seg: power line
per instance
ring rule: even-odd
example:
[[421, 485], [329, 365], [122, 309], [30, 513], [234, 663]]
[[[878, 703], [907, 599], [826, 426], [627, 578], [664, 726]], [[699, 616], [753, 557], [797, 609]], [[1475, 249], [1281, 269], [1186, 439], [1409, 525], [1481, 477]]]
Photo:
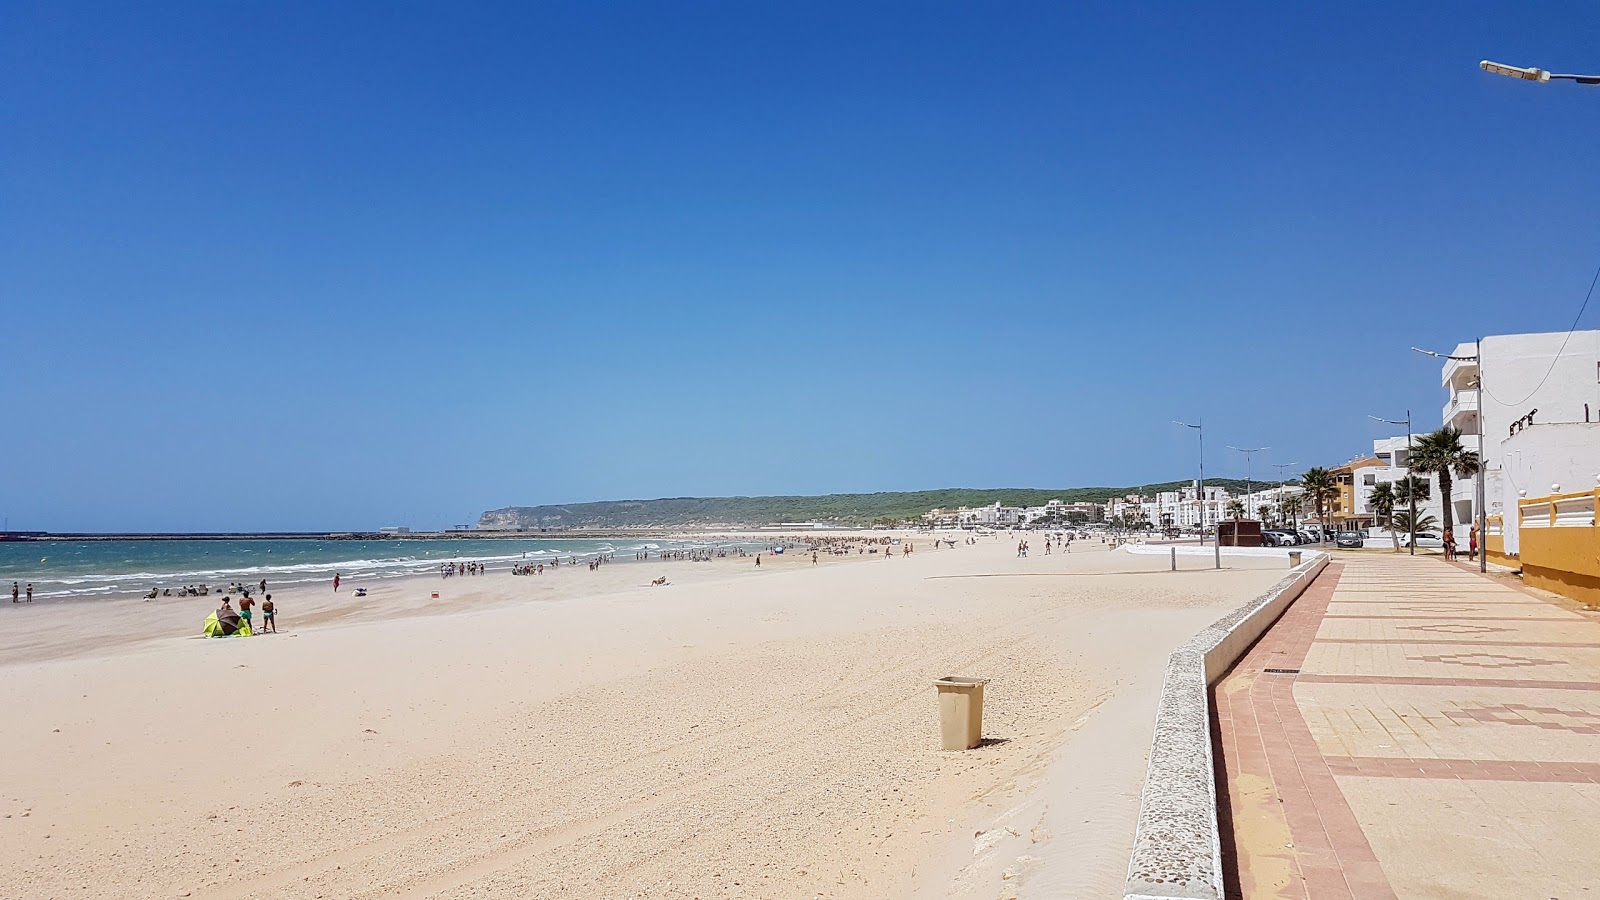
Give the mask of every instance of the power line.
[[[1490, 392], [1482, 388], [1480, 379], [1479, 390], [1504, 406], [1511, 407], [1519, 406], [1535, 395], [1549, 378], [1562, 355], [1584, 314], [1595, 289], [1597, 283], [1600, 283], [1600, 267], [1598, 267], [1589, 289], [1577, 314], [1549, 368], [1538, 384], [1529, 393], [1519, 400], [1509, 403], [1501, 400]], [[1480, 358], [1477, 362], [1480, 367], [1484, 364]]]

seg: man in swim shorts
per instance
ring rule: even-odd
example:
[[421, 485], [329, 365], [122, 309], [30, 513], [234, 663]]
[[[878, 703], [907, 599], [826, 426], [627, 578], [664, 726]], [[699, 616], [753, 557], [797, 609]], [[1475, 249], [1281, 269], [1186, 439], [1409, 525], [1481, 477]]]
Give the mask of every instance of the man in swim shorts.
[[239, 602], [238, 610], [241, 619], [245, 625], [250, 625], [252, 621], [252, 608], [255, 604], [255, 601], [251, 599], [248, 593], [245, 593]]
[[263, 632], [269, 631], [276, 632], [275, 621], [275, 607], [270, 594], [266, 595], [261, 607], [263, 614], [263, 624], [262, 628]]

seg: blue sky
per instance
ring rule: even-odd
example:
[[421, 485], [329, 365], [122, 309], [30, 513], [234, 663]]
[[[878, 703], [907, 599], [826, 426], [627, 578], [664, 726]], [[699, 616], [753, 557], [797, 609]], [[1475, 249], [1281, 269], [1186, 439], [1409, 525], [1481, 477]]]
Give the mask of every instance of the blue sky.
[[0, 510], [12, 527], [60, 530], [427, 527], [466, 523], [496, 505], [636, 497], [1135, 483], [1188, 476], [1194, 440], [1170, 421], [1205, 417], [1209, 474], [1243, 476], [1244, 460], [1224, 445], [1273, 447], [1258, 463], [1333, 464], [1371, 447], [1370, 411], [1439, 424], [1438, 369], [1407, 346], [1449, 347], [1480, 334], [1566, 329], [1600, 260], [1599, 175], [1586, 159], [1600, 137], [1600, 88], [1527, 84], [1478, 71], [1481, 57], [1568, 71], [1600, 70], [1600, 7], [1580, 3], [1298, 4], [302, 4], [7, 4], [0, 40], [0, 368], [4, 391]]

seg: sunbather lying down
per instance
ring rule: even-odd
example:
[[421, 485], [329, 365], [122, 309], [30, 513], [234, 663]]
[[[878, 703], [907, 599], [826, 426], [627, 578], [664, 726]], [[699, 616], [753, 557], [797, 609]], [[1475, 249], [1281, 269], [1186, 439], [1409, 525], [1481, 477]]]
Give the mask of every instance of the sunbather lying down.
[[667, 578], [664, 575], [655, 579], [650, 583], [654, 586], [663, 586], [668, 584]]

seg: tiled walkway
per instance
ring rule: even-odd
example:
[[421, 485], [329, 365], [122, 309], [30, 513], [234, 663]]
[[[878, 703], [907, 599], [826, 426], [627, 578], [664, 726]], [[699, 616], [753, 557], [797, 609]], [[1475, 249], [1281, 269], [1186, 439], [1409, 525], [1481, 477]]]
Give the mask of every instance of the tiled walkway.
[[1231, 844], [1224, 847], [1236, 880], [1230, 892], [1246, 898], [1493, 898], [1600, 898], [1600, 621], [1434, 558], [1349, 553], [1337, 559], [1214, 691]]

